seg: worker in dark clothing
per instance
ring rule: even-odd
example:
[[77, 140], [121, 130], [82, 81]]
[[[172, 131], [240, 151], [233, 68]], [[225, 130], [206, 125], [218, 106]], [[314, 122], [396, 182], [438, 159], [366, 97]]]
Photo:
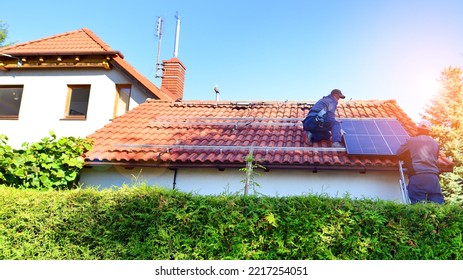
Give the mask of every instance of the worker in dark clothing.
[[340, 122], [336, 120], [336, 111], [339, 99], [344, 99], [345, 97], [339, 89], [333, 89], [329, 95], [324, 97], [315, 103], [315, 104], [310, 110], [303, 122], [303, 128], [307, 136], [306, 140], [307, 144], [312, 144], [313, 141], [317, 142], [323, 140], [329, 140], [331, 137], [332, 143], [332, 147], [343, 147], [341, 143], [342, 132]]
[[412, 204], [422, 201], [429, 201], [444, 204], [444, 198], [441, 189], [439, 179], [439, 169], [437, 165], [439, 153], [439, 144], [432, 138], [428, 135], [431, 129], [431, 124], [425, 120], [418, 123], [418, 135], [410, 138], [405, 143], [401, 145], [397, 151], [398, 158], [404, 161], [408, 171], [409, 182], [407, 187], [410, 200]]

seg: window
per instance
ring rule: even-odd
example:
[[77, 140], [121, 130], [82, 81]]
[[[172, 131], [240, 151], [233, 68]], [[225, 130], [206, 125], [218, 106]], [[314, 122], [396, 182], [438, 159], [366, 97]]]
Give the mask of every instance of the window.
[[68, 85], [68, 94], [66, 107], [65, 118], [68, 119], [75, 119], [82, 120], [86, 119], [88, 107], [90, 91], [90, 85]]
[[15, 85], [16, 86], [0, 86], [0, 119], [18, 119], [23, 90], [23, 86], [19, 86]]
[[116, 88], [117, 89], [115, 105], [114, 117], [116, 117], [122, 115], [128, 111], [129, 110], [129, 106], [131, 95], [131, 86], [129, 85], [117, 85]]

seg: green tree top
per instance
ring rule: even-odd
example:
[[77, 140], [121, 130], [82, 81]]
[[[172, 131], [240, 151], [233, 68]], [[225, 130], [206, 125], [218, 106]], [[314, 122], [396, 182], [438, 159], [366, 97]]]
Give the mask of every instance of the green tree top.
[[456, 67], [449, 67], [442, 71], [440, 80], [442, 87], [440, 93], [433, 99], [431, 104], [426, 108], [422, 118], [429, 120], [433, 125], [432, 136], [440, 143], [441, 149], [445, 154], [449, 158], [454, 162], [455, 166], [452, 173], [445, 173], [441, 175], [441, 183], [443, 192], [446, 200], [453, 202], [463, 202], [463, 112], [462, 108], [463, 104], [463, 69]]
[[440, 80], [442, 87], [440, 94], [435, 97], [425, 111], [424, 118], [429, 120], [433, 125], [433, 136], [438, 140], [447, 156], [453, 159], [456, 165], [461, 166], [463, 162], [462, 152], [463, 144], [463, 112], [462, 108], [463, 102], [463, 69], [455, 67], [447, 67], [441, 74]]
[[7, 24], [0, 20], [0, 48], [3, 47], [11, 45], [13, 43], [6, 43], [6, 40], [8, 36], [8, 28]]
[[5, 25], [0, 19], [0, 47], [2, 47], [5, 40], [6, 40], [7, 34], [7, 30]]

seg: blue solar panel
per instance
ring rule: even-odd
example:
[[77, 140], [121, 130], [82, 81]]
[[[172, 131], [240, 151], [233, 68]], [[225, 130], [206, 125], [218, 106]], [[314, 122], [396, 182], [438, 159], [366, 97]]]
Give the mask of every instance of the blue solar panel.
[[351, 155], [394, 155], [401, 144], [405, 143], [405, 142], [410, 136], [396, 119], [343, 119], [341, 125], [342, 129], [347, 133], [344, 137], [347, 153]]

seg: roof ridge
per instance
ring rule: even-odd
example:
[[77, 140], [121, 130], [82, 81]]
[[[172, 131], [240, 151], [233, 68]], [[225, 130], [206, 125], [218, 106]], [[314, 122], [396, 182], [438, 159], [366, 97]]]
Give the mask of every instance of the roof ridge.
[[345, 103], [351, 102], [353, 101], [358, 103], [363, 102], [361, 103], [376, 104], [393, 103], [394, 103], [398, 102], [394, 99], [365, 99], [367, 100], [361, 99], [353, 99], [349, 100], [341, 100], [339, 103], [341, 104], [342, 103], [346, 104]]
[[[309, 104], [313, 104], [317, 101], [299, 101], [291, 100], [293, 101], [273, 100], [264, 101], [262, 100], [219, 100], [221, 101], [213, 100], [192, 100], [170, 101], [153, 99], [149, 99], [148, 102], [158, 102], [177, 103], [187, 105], [241, 105], [268, 105], [289, 104], [294, 105]], [[397, 103], [397, 101], [393, 99], [377, 100], [364, 100], [360, 99], [354, 100], [352, 99], [348, 101], [343, 101], [338, 104], [345, 105], [351, 102], [357, 104], [376, 104]]]
[[147, 101], [145, 102], [150, 103], [174, 103], [174, 101], [166, 100], [158, 99], [150, 98], [149, 98], [145, 100]]

